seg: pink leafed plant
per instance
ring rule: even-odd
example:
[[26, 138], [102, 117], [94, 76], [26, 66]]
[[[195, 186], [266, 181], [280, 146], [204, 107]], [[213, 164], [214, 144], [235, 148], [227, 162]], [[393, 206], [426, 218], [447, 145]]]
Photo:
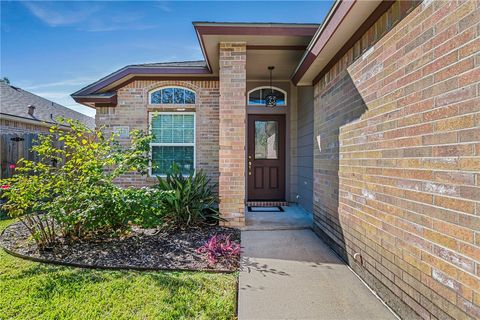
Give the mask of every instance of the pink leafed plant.
[[226, 260], [230, 262], [231, 259], [237, 260], [240, 254], [240, 244], [236, 241], [230, 239], [231, 235], [220, 234], [216, 234], [209, 239], [205, 244], [196, 250], [197, 253], [207, 254], [208, 263], [211, 265], [215, 264], [221, 260]]

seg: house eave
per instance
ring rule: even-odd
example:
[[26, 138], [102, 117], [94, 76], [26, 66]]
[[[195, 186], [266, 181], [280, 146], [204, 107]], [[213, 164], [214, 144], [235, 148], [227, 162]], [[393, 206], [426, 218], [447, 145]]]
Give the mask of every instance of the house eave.
[[344, 0], [337, 0], [330, 11], [325, 21], [316, 33], [291, 77], [292, 81], [295, 85], [311, 85], [315, 82], [318, 75], [344, 46], [347, 42], [377, 9], [383, 4], [383, 8], [388, 8], [395, 1], [391, 0], [384, 1], [380, 0], [363, 1], [355, 0], [346, 1]]
[[98, 105], [115, 107], [117, 104], [117, 96], [116, 92], [110, 92], [112, 93], [104, 94], [94, 94], [84, 95], [72, 94], [71, 96], [76, 102], [84, 105], [89, 107], [96, 108]]
[[114, 72], [107, 76], [88, 86], [83, 88], [72, 94], [72, 97], [81, 96], [87, 96], [95, 93], [104, 91], [109, 89], [109, 86], [120, 81], [137, 75], [152, 76], [185, 76], [208, 75], [212, 74], [207, 67], [161, 67], [143, 66], [133, 65], [131, 66], [127, 66], [119, 70]]

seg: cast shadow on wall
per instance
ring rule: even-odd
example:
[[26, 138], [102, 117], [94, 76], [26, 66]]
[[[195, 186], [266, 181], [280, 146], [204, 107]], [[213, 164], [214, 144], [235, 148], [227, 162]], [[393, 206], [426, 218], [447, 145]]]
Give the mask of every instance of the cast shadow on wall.
[[[340, 143], [339, 135], [343, 127], [350, 125], [361, 117], [367, 110], [367, 106], [348, 72], [344, 71], [334, 80], [326, 86], [320, 92], [316, 91], [315, 104], [314, 147], [314, 193], [313, 200], [314, 222], [314, 230], [343, 260], [348, 261], [347, 251], [344, 234], [347, 231], [342, 229], [346, 227], [340, 220], [339, 210], [350, 210], [349, 205], [354, 205], [354, 201], [349, 201], [350, 197], [359, 197], [345, 190], [349, 188], [348, 181], [340, 179], [342, 174], [357, 174], [354, 167], [348, 167], [349, 159], [342, 158], [342, 168], [340, 168], [341, 148], [349, 148], [345, 145], [353, 143], [357, 144], [362, 143], [362, 138], [366, 140], [366, 136], [359, 137], [350, 135], [342, 137], [342, 147]], [[355, 234], [354, 229], [347, 232]], [[340, 197], [342, 197], [342, 204], [340, 207]]]

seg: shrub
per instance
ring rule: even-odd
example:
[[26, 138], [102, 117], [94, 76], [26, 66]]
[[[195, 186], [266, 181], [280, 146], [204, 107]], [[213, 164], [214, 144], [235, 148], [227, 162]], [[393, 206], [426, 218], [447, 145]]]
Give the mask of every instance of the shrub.
[[164, 191], [154, 188], [143, 188], [139, 189], [135, 188], [123, 189], [123, 209], [130, 213], [132, 222], [143, 227], [154, 227], [163, 225], [165, 221], [164, 216], [165, 212], [164, 205], [165, 200], [168, 195], [169, 191]]
[[207, 256], [208, 263], [212, 265], [222, 260], [230, 263], [234, 262], [231, 260], [237, 260], [240, 254], [240, 246], [238, 242], [230, 240], [230, 235], [221, 234], [212, 236], [205, 244], [196, 250], [197, 253], [201, 253]]
[[[49, 178], [50, 168], [41, 162], [37, 166], [30, 162], [26, 162], [24, 167], [18, 169], [16, 174], [4, 184], [10, 186], [2, 191], [4, 197], [8, 201], [2, 205], [2, 210], [6, 210], [9, 216], [13, 218], [17, 218], [26, 226], [33, 238], [40, 247], [51, 246], [55, 241], [55, 221], [47, 214], [53, 190], [53, 186]], [[30, 175], [25, 174], [28, 171]]]
[[[74, 235], [79, 238], [86, 233], [90, 232], [109, 231], [115, 231], [124, 229], [132, 223], [144, 227], [151, 227], [158, 226], [163, 224], [163, 206], [166, 192], [151, 188], [124, 188], [111, 184], [98, 184], [93, 186], [88, 190], [77, 190], [74, 202], [78, 203], [78, 207], [71, 209], [70, 214], [66, 215], [62, 214], [55, 214], [56, 220], [62, 223], [62, 231], [67, 235]], [[62, 203], [64, 208], [66, 203]]]
[[5, 197], [3, 195], [3, 190], [5, 190], [9, 189], [10, 186], [6, 184], [4, 185], [0, 185], [0, 221], [3, 220], [8, 219], [8, 216], [3, 206], [6, 201]]
[[157, 188], [163, 191], [171, 191], [165, 195], [164, 205], [165, 213], [165, 220], [169, 225], [179, 227], [185, 227], [205, 223], [217, 223], [219, 219], [218, 206], [218, 197], [214, 190], [215, 187], [207, 177], [203, 171], [198, 171], [187, 176], [184, 176], [178, 166], [174, 164], [170, 173], [164, 178], [159, 176]]
[[55, 231], [57, 227], [64, 236], [73, 236], [80, 237], [89, 232], [101, 230], [113, 230], [120, 227], [125, 227], [132, 217], [130, 211], [134, 206], [125, 206], [131, 191], [124, 191], [112, 183], [115, 178], [128, 171], [146, 172], [149, 160], [148, 154], [151, 137], [139, 131], [132, 132], [132, 143], [128, 148], [122, 147], [115, 141], [115, 136], [105, 137], [101, 131], [92, 131], [79, 122], [72, 120], [65, 120], [70, 126], [70, 130], [62, 130], [58, 127], [52, 127], [49, 135], [39, 136], [39, 142], [32, 149], [38, 156], [41, 161], [35, 162], [21, 159], [18, 164], [15, 175], [3, 183], [11, 187], [3, 191], [8, 201], [4, 206], [11, 217], [18, 217], [29, 229], [40, 247], [51, 244], [55, 239]]

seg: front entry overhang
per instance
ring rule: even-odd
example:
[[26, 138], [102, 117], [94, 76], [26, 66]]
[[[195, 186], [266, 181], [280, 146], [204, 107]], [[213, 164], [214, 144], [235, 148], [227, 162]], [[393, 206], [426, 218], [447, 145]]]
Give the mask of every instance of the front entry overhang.
[[246, 66], [249, 79], [264, 80], [268, 78], [267, 69], [268, 65], [276, 65], [275, 74], [277, 78], [285, 79], [289, 79], [312, 38], [319, 26], [318, 24], [293, 24], [271, 23], [228, 23], [194, 22], [193, 24], [203, 53], [205, 57], [207, 66], [213, 75], [217, 75], [219, 71], [219, 52], [218, 47], [220, 42], [236, 42], [240, 41], [246, 43], [248, 65]]

